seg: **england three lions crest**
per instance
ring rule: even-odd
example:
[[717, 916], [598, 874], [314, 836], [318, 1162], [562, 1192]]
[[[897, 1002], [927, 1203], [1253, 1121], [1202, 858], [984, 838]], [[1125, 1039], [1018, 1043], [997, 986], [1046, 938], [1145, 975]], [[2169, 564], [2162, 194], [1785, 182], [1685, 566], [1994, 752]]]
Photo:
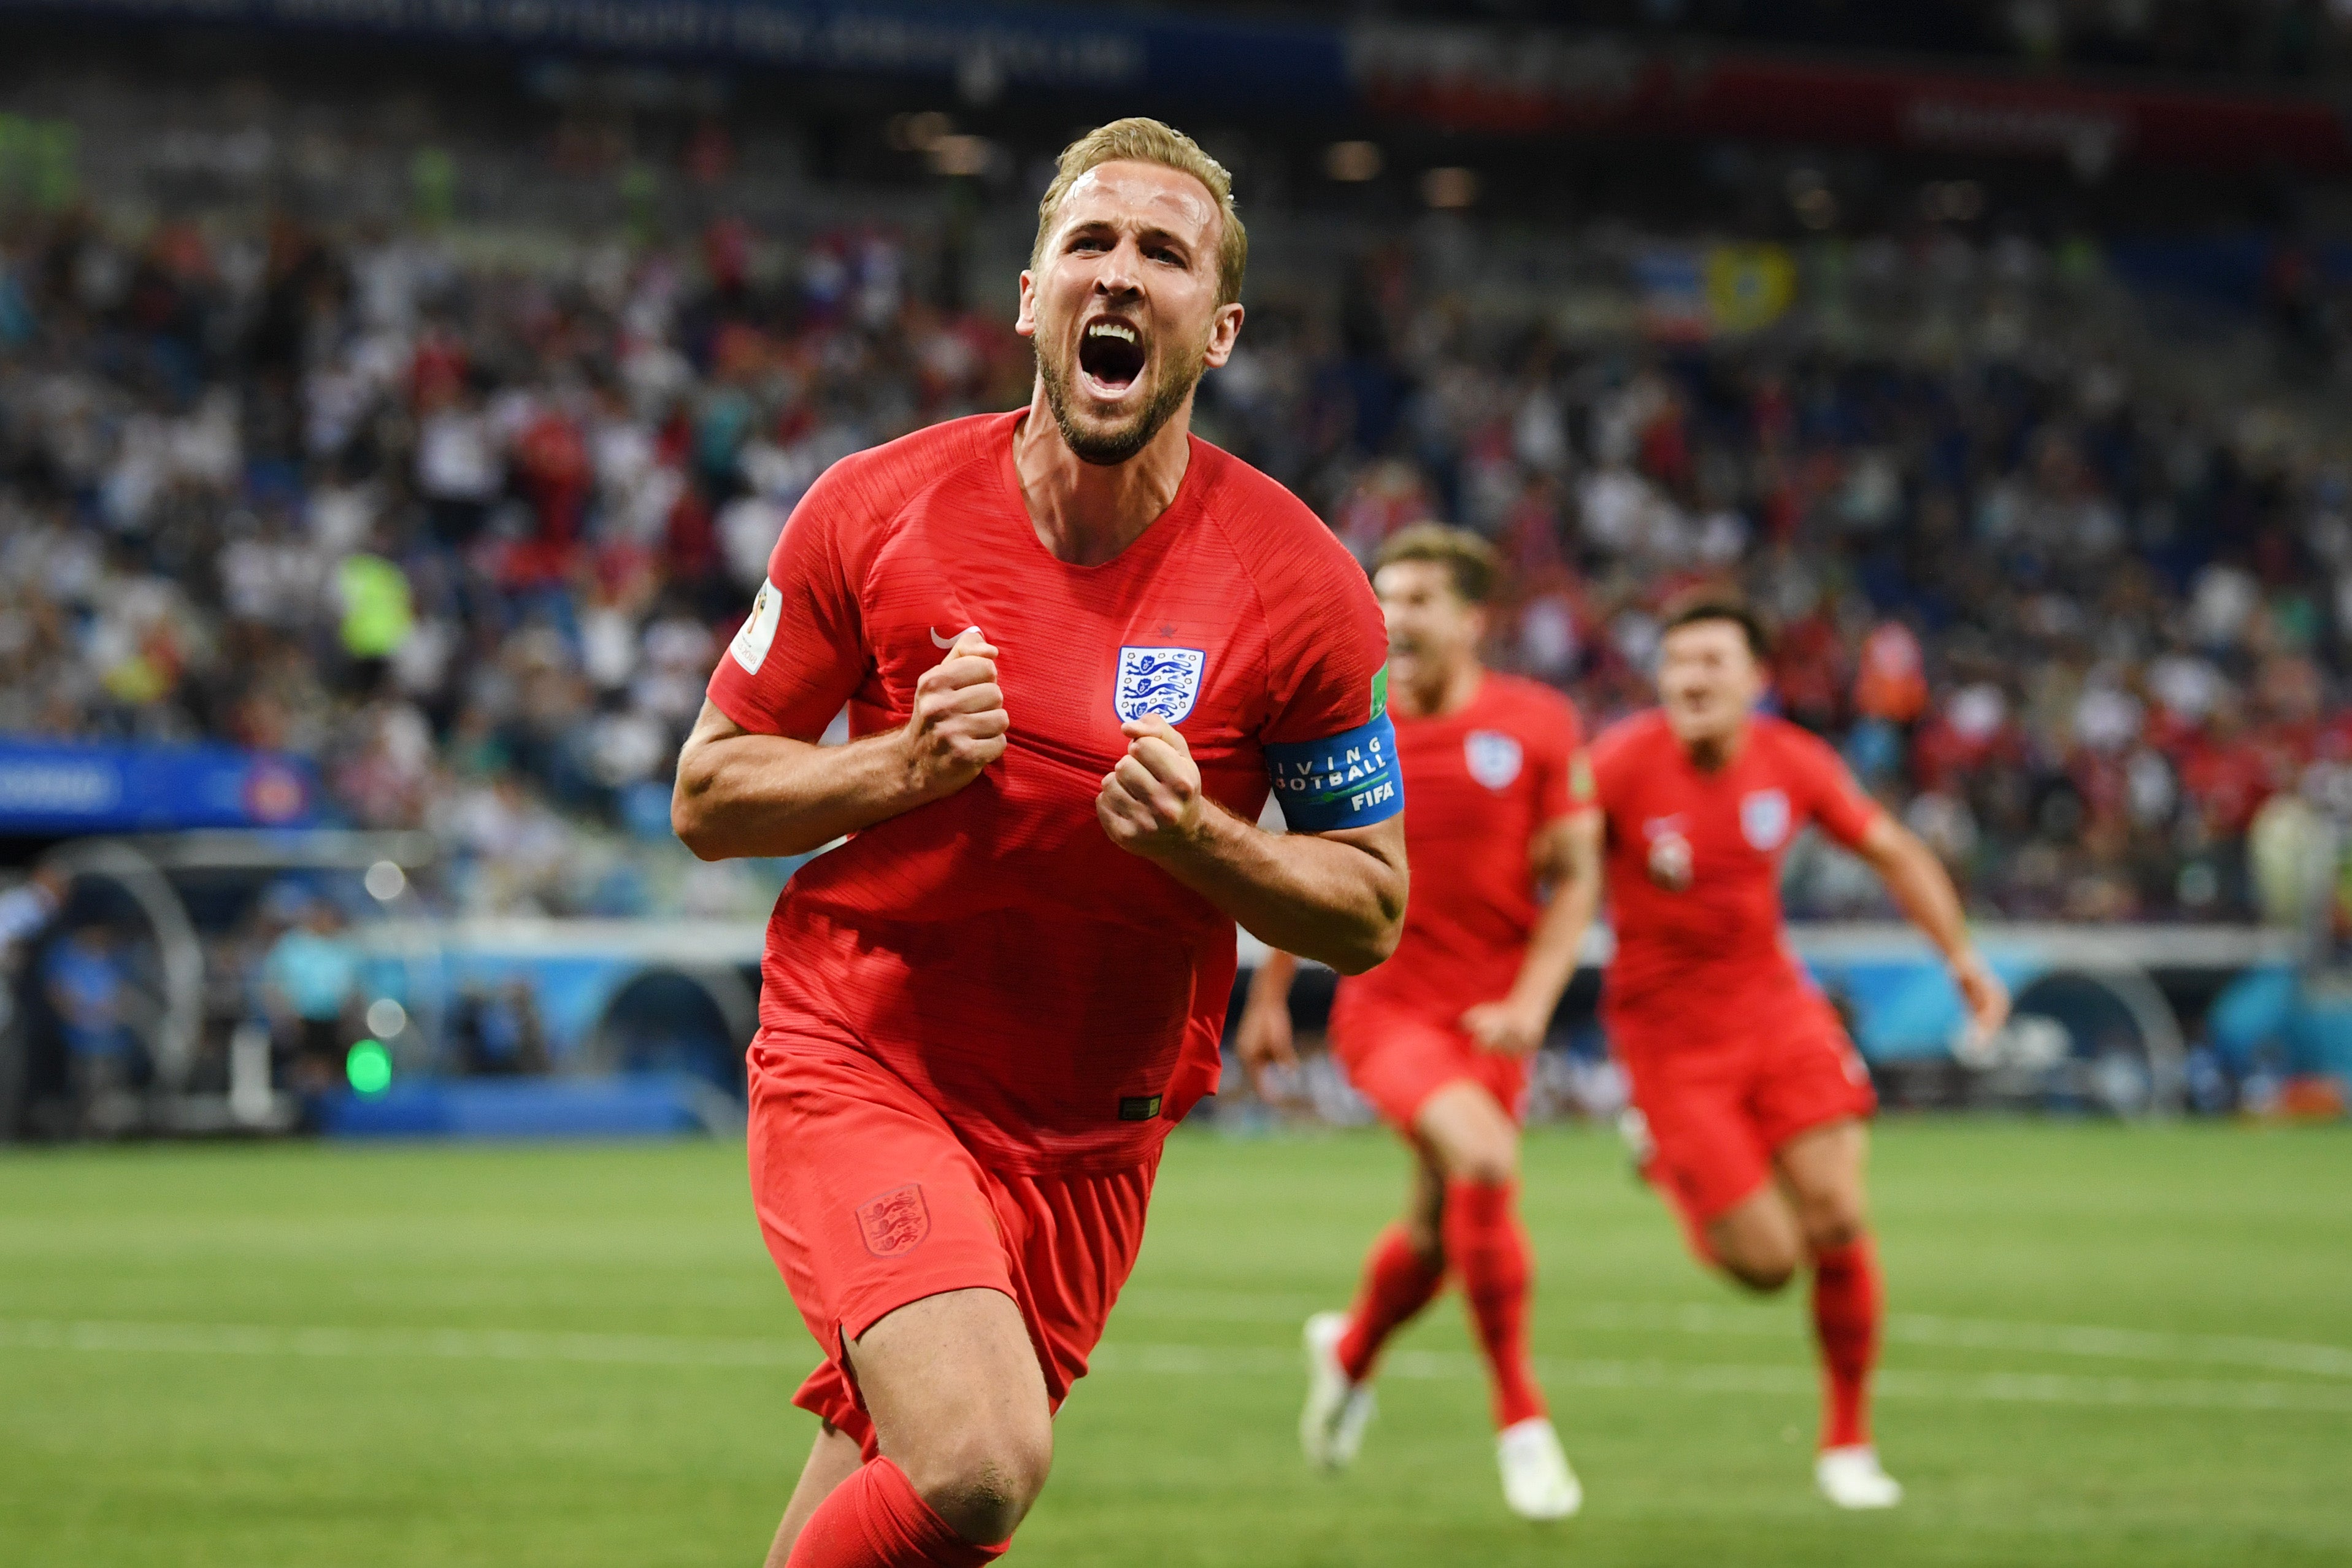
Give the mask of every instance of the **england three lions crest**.
[[1475, 780], [1491, 791], [1502, 791], [1519, 775], [1523, 763], [1523, 749], [1517, 739], [1507, 733], [1493, 731], [1472, 731], [1465, 739], [1465, 765]]
[[1155, 716], [1174, 726], [1189, 715], [1196, 703], [1205, 663], [1205, 651], [1189, 647], [1121, 647], [1114, 691], [1114, 710], [1122, 722]]
[[1767, 853], [1778, 848], [1789, 834], [1791, 823], [1790, 804], [1785, 793], [1778, 788], [1748, 793], [1740, 801], [1739, 815], [1744, 837], [1755, 850]]

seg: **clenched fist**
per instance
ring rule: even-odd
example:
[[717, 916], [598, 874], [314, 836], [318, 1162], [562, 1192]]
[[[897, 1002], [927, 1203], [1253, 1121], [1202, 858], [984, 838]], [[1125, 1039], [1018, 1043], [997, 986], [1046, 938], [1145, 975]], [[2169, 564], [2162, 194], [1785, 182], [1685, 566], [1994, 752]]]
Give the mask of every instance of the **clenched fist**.
[[998, 653], [975, 626], [959, 634], [941, 662], [918, 679], [911, 714], [901, 734], [909, 779], [920, 799], [937, 799], [965, 787], [1006, 750], [1009, 721], [994, 661]]
[[1181, 734], [1161, 718], [1149, 717], [1123, 723], [1120, 731], [1129, 741], [1128, 752], [1102, 781], [1097, 805], [1099, 823], [1113, 843], [1129, 852], [1151, 858], [1181, 848], [1201, 834], [1208, 804], [1202, 793], [1200, 772]]

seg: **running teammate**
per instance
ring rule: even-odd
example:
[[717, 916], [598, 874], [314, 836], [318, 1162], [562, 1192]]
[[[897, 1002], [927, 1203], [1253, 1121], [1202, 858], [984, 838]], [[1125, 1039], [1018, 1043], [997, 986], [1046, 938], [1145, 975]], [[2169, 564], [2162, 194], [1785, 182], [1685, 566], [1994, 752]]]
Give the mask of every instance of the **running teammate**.
[[[1034, 339], [1039, 376], [1026, 410], [950, 422], [835, 464], [793, 511], [681, 760], [673, 813], [679, 836], [703, 858], [798, 853], [850, 836], [794, 876], [768, 928], [760, 1031], [750, 1051], [751, 1187], [765, 1239], [825, 1360], [795, 1396], [823, 1425], [770, 1553], [793, 1568], [984, 1563], [997, 1556], [1046, 1479], [1054, 1411], [1084, 1369], [1134, 1258], [1165, 1132], [1215, 1081], [1235, 925], [1353, 973], [1386, 956], [1399, 931], [1407, 887], [1378, 608], [1361, 573], [1316, 517], [1278, 485], [1187, 433], [1195, 383], [1234, 349], [1246, 243], [1224, 169], [1165, 125], [1127, 119], [1092, 132], [1064, 152], [1021, 286], [1018, 330]], [[1255, 826], [1272, 777], [1300, 832], [1277, 837]], [[812, 743], [846, 703], [854, 739], [834, 749]]]
[[1631, 1084], [1648, 1176], [1676, 1207], [1696, 1256], [1756, 1291], [1775, 1292], [1810, 1264], [1812, 1319], [1823, 1370], [1824, 1412], [1815, 1470], [1819, 1489], [1841, 1508], [1885, 1508], [1901, 1499], [1872, 1445], [1867, 1394], [1883, 1315], [1880, 1276], [1864, 1212], [1864, 1121], [1876, 1105], [1867, 1072], [1830, 1005], [1805, 976], [1785, 943], [1777, 883], [1782, 853], [1809, 823], [1863, 857], [1946, 959], [1976, 1030], [1991, 1031], [2006, 1017], [2008, 994], [1970, 942], [1953, 885], [1931, 851], [1861, 792], [1832, 748], [1791, 723], [1753, 711], [1766, 687], [1768, 647], [1761, 624], [1738, 599], [1701, 595], [1669, 610], [1657, 679], [1661, 707], [1612, 725], [1576, 772], [1579, 798], [1600, 807], [1574, 820], [1586, 854], [1601, 851], [1617, 946], [1604, 980], [1603, 1021]]
[[[1310, 1380], [1300, 1439], [1311, 1461], [1335, 1468], [1353, 1460], [1372, 1410], [1370, 1379], [1382, 1342], [1432, 1300], [1449, 1270], [1459, 1279], [1491, 1377], [1498, 1461], [1507, 1506], [1527, 1518], [1555, 1519], [1575, 1512], [1581, 1500], [1528, 1364], [1527, 1336], [1532, 1258], [1516, 1207], [1519, 1115], [1528, 1062], [1576, 966], [1577, 945], [1598, 896], [1598, 865], [1577, 860], [1568, 779], [1579, 733], [1573, 708], [1548, 688], [1482, 669], [1478, 658], [1496, 570], [1494, 553], [1475, 533], [1425, 525], [1399, 532], [1381, 553], [1373, 583], [1387, 621], [1399, 762], [1410, 801], [1405, 834], [1414, 872], [1403, 937], [1387, 963], [1341, 984], [1329, 1022], [1333, 1047], [1354, 1085], [1415, 1152], [1406, 1214], [1373, 1243], [1352, 1310], [1318, 1314], [1307, 1325]], [[1287, 996], [1296, 960], [1277, 952], [1255, 975], [1235, 1046], [1252, 1072], [1293, 1058]]]

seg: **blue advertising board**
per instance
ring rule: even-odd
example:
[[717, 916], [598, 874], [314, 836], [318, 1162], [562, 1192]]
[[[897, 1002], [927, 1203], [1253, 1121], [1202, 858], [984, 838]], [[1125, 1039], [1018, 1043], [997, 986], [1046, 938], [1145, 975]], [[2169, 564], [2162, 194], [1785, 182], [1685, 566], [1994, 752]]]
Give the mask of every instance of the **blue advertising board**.
[[305, 826], [317, 820], [319, 789], [310, 764], [299, 759], [217, 744], [159, 746], [74, 743], [0, 735], [0, 834], [46, 837], [201, 828]]

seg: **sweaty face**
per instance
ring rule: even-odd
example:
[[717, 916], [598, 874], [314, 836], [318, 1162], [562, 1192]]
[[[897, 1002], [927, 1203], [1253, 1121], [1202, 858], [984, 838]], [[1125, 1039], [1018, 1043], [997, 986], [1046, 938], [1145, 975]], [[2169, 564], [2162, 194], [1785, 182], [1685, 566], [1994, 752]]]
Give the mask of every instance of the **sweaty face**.
[[1663, 638], [1658, 676], [1659, 697], [1673, 732], [1685, 745], [1729, 739], [1763, 693], [1764, 671], [1749, 648], [1743, 627], [1729, 620], [1701, 620], [1675, 628]]
[[1429, 685], [1451, 674], [1460, 662], [1474, 656], [1483, 629], [1483, 614], [1456, 592], [1450, 569], [1437, 562], [1401, 561], [1380, 569], [1373, 584], [1386, 621], [1392, 684], [1413, 689]]
[[1065, 441], [1082, 460], [1099, 465], [1119, 464], [1139, 452], [1183, 405], [1204, 370], [1230, 351], [1230, 332], [1219, 340], [1217, 246], [1223, 217], [1208, 190], [1191, 175], [1156, 164], [1112, 161], [1087, 172], [1071, 186], [1034, 272], [1024, 275], [1020, 331], [1031, 335], [1049, 405]]

